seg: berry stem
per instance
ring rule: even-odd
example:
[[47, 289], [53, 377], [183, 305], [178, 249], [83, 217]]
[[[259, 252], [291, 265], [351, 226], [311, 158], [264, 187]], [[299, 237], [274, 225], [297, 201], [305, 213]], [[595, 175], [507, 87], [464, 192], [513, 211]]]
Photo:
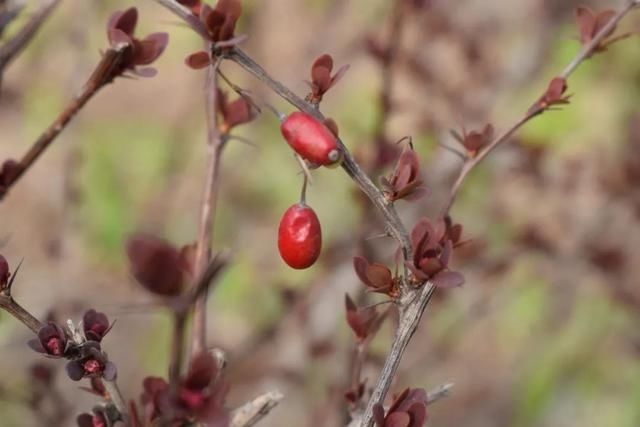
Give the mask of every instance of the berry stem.
[[302, 205], [306, 205], [306, 193], [308, 180], [306, 174], [304, 174], [303, 177], [303, 183], [300, 196], [300, 204]]

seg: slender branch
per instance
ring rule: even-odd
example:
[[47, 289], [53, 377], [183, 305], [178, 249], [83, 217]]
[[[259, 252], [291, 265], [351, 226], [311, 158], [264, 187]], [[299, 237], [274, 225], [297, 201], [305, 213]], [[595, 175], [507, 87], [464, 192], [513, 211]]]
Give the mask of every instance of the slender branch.
[[[207, 80], [205, 90], [205, 108], [207, 124], [207, 140], [208, 160], [202, 199], [196, 254], [196, 277], [202, 276], [209, 262], [211, 247], [213, 228], [215, 216], [219, 183], [220, 159], [224, 144], [217, 127], [217, 72], [221, 62], [221, 57], [208, 68]], [[196, 354], [206, 349], [206, 313], [207, 293], [206, 291], [195, 301], [193, 324], [192, 329], [191, 354]]]
[[381, 115], [375, 135], [377, 140], [384, 140], [387, 135], [387, 130], [390, 114], [393, 108], [393, 84], [396, 59], [398, 58], [401, 46], [404, 27], [404, 19], [406, 15], [406, 2], [403, 0], [395, 0], [390, 19], [390, 27], [388, 39], [386, 44], [381, 66], [381, 87], [379, 95], [380, 111]]
[[20, 30], [10, 39], [0, 47], [0, 80], [6, 66], [16, 57], [33, 38], [39, 29], [61, 0], [48, 0], [43, 2], [39, 9], [34, 13]]
[[590, 58], [603, 40], [609, 36], [611, 32], [628, 12], [640, 5], [640, 0], [627, 0], [625, 4], [600, 30], [590, 42], [583, 46], [583, 47], [576, 57], [568, 64], [559, 76], [566, 79], [571, 75], [584, 60]]
[[108, 394], [108, 398], [118, 411], [120, 415], [121, 419], [125, 425], [128, 425], [129, 418], [127, 406], [116, 380], [115, 379], [110, 381], [105, 379], [103, 382], [105, 388]]
[[[400, 323], [391, 349], [367, 407], [361, 423], [362, 427], [370, 427], [373, 422], [373, 408], [375, 404], [383, 401], [406, 348], [417, 328], [423, 313], [435, 290], [435, 286], [428, 281], [421, 288], [413, 289], [405, 283], [399, 304], [400, 312]], [[400, 243], [405, 259], [410, 259], [412, 251], [408, 235], [393, 206], [360, 168], [342, 142], [340, 141], [344, 154], [343, 168], [369, 198], [385, 218], [387, 230]], [[285, 86], [273, 78], [258, 64], [240, 49], [234, 48], [228, 52], [226, 57], [235, 62], [264, 83], [280, 96], [299, 109], [322, 121], [325, 119], [319, 110], [299, 97]], [[610, 30], [632, 9], [640, 4], [640, 0], [628, 0], [623, 8], [599, 32], [581, 51], [563, 72], [560, 77], [568, 77], [578, 65], [591, 55]], [[501, 143], [509, 138], [533, 116], [527, 115], [491, 143], [472, 160], [464, 164], [445, 207], [444, 214], [448, 212], [464, 179], [472, 168]], [[173, 10], [175, 5], [172, 0], [155, 0], [159, 3]]]
[[450, 395], [451, 390], [455, 385], [452, 383], [447, 383], [441, 385], [434, 389], [428, 392], [427, 397], [427, 405], [434, 403], [439, 400]]
[[[344, 153], [344, 160], [341, 166], [373, 203], [382, 214], [389, 232], [399, 243], [406, 259], [410, 259], [412, 254], [411, 244], [406, 230], [393, 206], [365, 173], [355, 161], [343, 142], [338, 140]], [[257, 63], [249, 56], [238, 48], [233, 48], [228, 54], [227, 58], [235, 62], [268, 86], [281, 97], [300, 110], [313, 116], [320, 121], [324, 121], [325, 117], [318, 109], [297, 95], [281, 83], [273, 78]]]
[[37, 334], [40, 329], [43, 325], [41, 322], [14, 300], [10, 294], [0, 293], [0, 308], [6, 311], [26, 326], [33, 332]]
[[463, 182], [471, 171], [480, 162], [494, 149], [508, 139], [520, 129], [525, 124], [535, 116], [535, 115], [527, 113], [525, 116], [520, 119], [508, 129], [496, 138], [474, 157], [465, 160], [453, 185], [443, 209], [443, 216], [447, 215], [456, 199], [458, 193]]
[[173, 333], [170, 352], [169, 375], [168, 375], [172, 396], [176, 393], [184, 357], [184, 344], [186, 328], [186, 323], [187, 319], [186, 312], [179, 310], [175, 310], [173, 318]]
[[9, 24], [21, 13], [25, 6], [24, 1], [17, 1], [10, 3], [5, 0], [0, 0], [0, 37], [2, 37], [4, 31]]
[[95, 94], [104, 86], [111, 82], [117, 73], [117, 71], [122, 63], [125, 53], [130, 45], [126, 43], [122, 43], [114, 47], [110, 48], [106, 51], [92, 74], [78, 96], [72, 100], [62, 112], [40, 136], [18, 163], [14, 173], [9, 176], [6, 183], [0, 190], [0, 202], [9, 190], [19, 179], [36, 161], [44, 152], [72, 119]]
[[197, 17], [193, 15], [189, 9], [173, 0], [154, 0], [159, 4], [163, 6], [179, 17], [183, 20], [200, 35], [205, 39], [209, 39], [210, 36], [207, 29], [202, 21]]
[[[528, 112], [504, 132], [496, 138], [475, 156], [465, 161], [453, 185], [443, 209], [443, 216], [448, 214], [455, 200], [463, 182], [470, 172], [491, 152], [498, 146], [509, 139], [522, 127], [533, 118], [540, 115]], [[603, 41], [609, 36], [611, 32], [627, 13], [640, 5], [640, 0], [627, 0], [624, 5], [593, 38], [589, 43], [585, 44], [579, 52], [564, 69], [558, 77], [566, 79], [575, 71], [580, 64], [593, 55]]]
[[172, 305], [174, 316], [174, 326], [169, 369], [169, 379], [172, 393], [176, 392], [184, 357], [184, 339], [186, 331], [187, 322], [187, 316], [191, 307], [195, 304], [198, 299], [207, 294], [208, 289], [214, 281], [226, 267], [230, 263], [230, 258], [227, 252], [221, 252], [211, 259], [196, 282], [190, 293], [175, 301]]
[[269, 413], [284, 397], [279, 391], [271, 391], [257, 397], [251, 401], [233, 411], [230, 424], [231, 427], [250, 427], [254, 425]]

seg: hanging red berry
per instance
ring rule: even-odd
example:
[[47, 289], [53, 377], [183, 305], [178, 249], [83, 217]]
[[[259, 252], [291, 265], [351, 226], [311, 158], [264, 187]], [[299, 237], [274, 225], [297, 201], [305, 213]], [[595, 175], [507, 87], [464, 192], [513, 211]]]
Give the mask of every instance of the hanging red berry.
[[295, 269], [304, 269], [313, 265], [318, 258], [320, 254], [322, 242], [320, 221], [313, 210], [303, 202], [292, 205], [284, 214], [280, 222], [278, 237], [278, 246], [281, 257], [289, 266]]
[[323, 166], [330, 166], [339, 163], [342, 159], [342, 152], [338, 144], [336, 136], [322, 123], [309, 114], [301, 112], [294, 112], [287, 117], [281, 124], [281, 131], [284, 137], [293, 150], [306, 160], [316, 165]]

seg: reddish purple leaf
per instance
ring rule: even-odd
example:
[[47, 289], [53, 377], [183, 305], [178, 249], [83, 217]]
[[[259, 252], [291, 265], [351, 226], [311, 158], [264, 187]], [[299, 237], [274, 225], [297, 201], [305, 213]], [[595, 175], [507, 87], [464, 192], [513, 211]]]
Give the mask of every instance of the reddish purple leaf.
[[186, 65], [193, 69], [201, 69], [206, 67], [210, 65], [210, 56], [207, 52], [203, 51], [199, 51], [189, 55], [185, 60]]
[[464, 284], [465, 280], [463, 275], [457, 272], [451, 271], [444, 271], [437, 274], [432, 280], [435, 286], [442, 288], [451, 288], [458, 287]]

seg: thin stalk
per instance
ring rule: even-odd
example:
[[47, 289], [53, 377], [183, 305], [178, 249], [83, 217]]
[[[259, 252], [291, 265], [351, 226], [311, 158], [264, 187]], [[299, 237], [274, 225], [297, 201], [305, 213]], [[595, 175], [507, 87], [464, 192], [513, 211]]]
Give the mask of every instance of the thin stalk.
[[[218, 195], [220, 168], [221, 164], [220, 159], [224, 144], [217, 127], [217, 72], [221, 62], [220, 57], [208, 68], [207, 81], [205, 87], [205, 106], [207, 125], [207, 141], [208, 159], [200, 213], [199, 228], [196, 252], [196, 260], [195, 277], [202, 276], [209, 262], [211, 251], [211, 246]], [[206, 309], [208, 292], [204, 291], [195, 301], [192, 330], [191, 354], [195, 355], [206, 350]]]

